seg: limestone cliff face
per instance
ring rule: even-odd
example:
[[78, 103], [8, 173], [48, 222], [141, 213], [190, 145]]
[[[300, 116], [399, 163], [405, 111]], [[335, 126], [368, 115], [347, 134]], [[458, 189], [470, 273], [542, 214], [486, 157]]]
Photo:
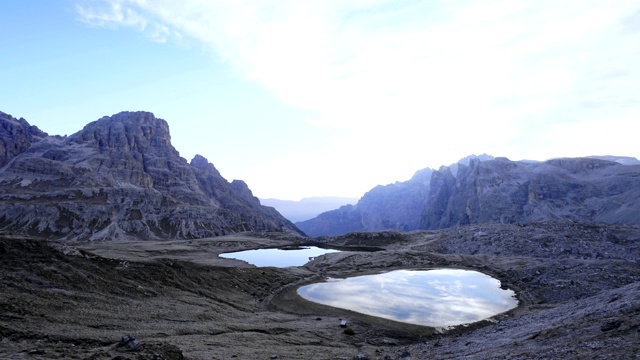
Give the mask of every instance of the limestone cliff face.
[[0, 168], [4, 166], [15, 157], [28, 149], [32, 144], [37, 142], [48, 136], [45, 132], [43, 132], [34, 126], [30, 126], [26, 120], [22, 119], [16, 119], [7, 114], [0, 112]]
[[295, 223], [306, 235], [314, 237], [323, 236], [333, 236], [358, 231], [364, 231], [366, 230], [362, 222], [362, 213], [357, 209], [357, 205], [344, 205], [337, 209], [321, 213], [315, 218]]
[[[204, 157], [198, 155], [189, 164], [172, 145], [167, 122], [147, 112], [124, 112], [89, 123], [84, 129], [68, 137], [47, 137], [32, 130], [37, 142], [33, 140], [0, 169], [0, 230], [11, 232], [68, 239], [173, 238], [193, 238], [213, 236], [242, 231], [285, 231], [297, 233], [297, 228], [273, 209], [261, 205], [243, 181], [228, 183]], [[1, 118], [3, 137], [14, 138], [6, 129], [14, 124]]]
[[406, 231], [416, 230], [420, 224], [420, 214], [425, 204], [429, 190], [429, 185], [432, 170], [427, 168], [417, 172], [410, 180], [373, 188], [362, 197], [356, 205], [343, 206], [338, 209], [322, 213], [315, 218], [295, 224], [309, 236], [332, 236], [357, 231], [375, 231], [387, 229]]
[[[315, 218], [295, 223], [298, 227], [310, 236], [333, 236], [358, 231], [370, 231], [389, 230], [410, 231], [417, 230], [421, 228], [423, 210], [429, 206], [428, 202], [430, 194], [431, 183], [444, 181], [441, 174], [429, 168], [425, 168], [416, 172], [412, 178], [403, 182], [398, 182], [384, 186], [380, 185], [367, 192], [354, 206], [345, 206], [321, 214]], [[481, 155], [471, 155], [462, 159], [457, 163], [447, 167], [450, 177], [454, 178], [459, 166], [463, 166], [473, 160], [484, 161], [493, 159], [491, 155], [483, 154]]]
[[565, 219], [590, 222], [640, 224], [640, 165], [623, 165], [616, 162], [594, 158], [555, 159], [540, 163], [530, 162], [514, 162], [504, 158], [482, 162], [473, 161], [467, 166], [460, 166], [456, 178], [446, 169], [441, 169], [433, 175], [428, 203], [422, 214], [421, 228], [426, 229], [444, 228], [458, 225], [490, 222], [497, 223], [526, 223], [546, 220]]
[[640, 162], [634, 158], [609, 156], [568, 159], [555, 159], [544, 162], [516, 161], [482, 155], [468, 157], [455, 164], [435, 170], [426, 169], [419, 172], [409, 181], [376, 187], [363, 196], [357, 204], [323, 213], [313, 219], [296, 223], [309, 236], [331, 236], [358, 231], [374, 231], [388, 229], [407, 231], [422, 229], [439, 229], [468, 224], [483, 223], [526, 223], [546, 220], [563, 219], [592, 222], [632, 224], [640, 225]]

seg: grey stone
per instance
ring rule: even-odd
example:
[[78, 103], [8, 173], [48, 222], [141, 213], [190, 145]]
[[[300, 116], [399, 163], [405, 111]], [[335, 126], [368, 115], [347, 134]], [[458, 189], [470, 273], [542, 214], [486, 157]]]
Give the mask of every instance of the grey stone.
[[36, 126], [32, 126], [24, 119], [17, 119], [0, 111], [0, 168], [6, 165], [14, 158], [27, 150], [33, 144], [48, 136], [46, 133], [39, 130]]
[[[403, 182], [396, 182], [392, 184], [377, 186], [362, 196], [356, 205], [347, 205], [335, 210], [325, 212], [312, 219], [296, 223], [297, 226], [309, 236], [332, 236], [359, 231], [376, 231], [387, 230], [410, 231], [420, 229], [422, 211], [426, 208], [435, 169], [426, 168], [416, 172], [411, 179]], [[483, 161], [493, 159], [491, 156], [485, 154], [478, 156], [473, 155], [460, 160], [460, 164], [466, 164], [473, 159], [478, 159]], [[449, 171], [457, 172], [459, 164], [454, 164], [449, 167]]]
[[447, 169], [441, 169], [433, 174], [428, 204], [423, 211], [421, 229], [438, 229], [461, 225], [483, 223], [527, 223], [558, 219], [589, 222], [640, 224], [640, 219], [637, 215], [640, 211], [640, 165], [624, 165], [611, 161], [592, 158], [566, 158], [539, 162], [511, 161], [504, 159], [488, 161], [471, 161], [468, 166], [461, 166], [456, 177]]
[[142, 349], [142, 345], [138, 340], [134, 338], [129, 335], [124, 335], [121, 340], [117, 345], [116, 348], [121, 351], [139, 351]]
[[[442, 229], [460, 225], [487, 223], [519, 224], [558, 219], [587, 222], [640, 225], [640, 216], [640, 162], [636, 158], [607, 156], [599, 157], [554, 159], [544, 162], [518, 161], [481, 155], [468, 157], [453, 165], [444, 166], [437, 170], [424, 169], [416, 173], [413, 178], [407, 181], [376, 187], [365, 194], [356, 205], [349, 205], [323, 213], [312, 219], [295, 224], [309, 236], [335, 236], [353, 232], [366, 231], [394, 230], [405, 231]], [[480, 231], [474, 236], [481, 237], [486, 236]]]
[[246, 231], [279, 231], [299, 235], [299, 230], [274, 209], [262, 206], [245, 183], [239, 180], [228, 183], [207, 159], [197, 154], [189, 164], [172, 145], [168, 123], [147, 112], [123, 112], [109, 117], [104, 117], [87, 125], [80, 131], [68, 137], [48, 136], [28, 124], [0, 114], [0, 139], [12, 138], [17, 131], [12, 129], [22, 126], [21, 134], [31, 134], [31, 140], [24, 140], [11, 148], [19, 149], [12, 152], [4, 151], [6, 164], [0, 170], [0, 230], [16, 233], [68, 240], [199, 238]]

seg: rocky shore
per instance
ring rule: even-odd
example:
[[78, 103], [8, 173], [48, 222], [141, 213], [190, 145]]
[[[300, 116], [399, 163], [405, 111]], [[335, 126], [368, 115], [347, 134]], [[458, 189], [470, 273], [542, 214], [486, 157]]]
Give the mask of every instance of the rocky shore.
[[[5, 234], [0, 241], [0, 359], [404, 359], [556, 359], [632, 359], [640, 356], [640, 227], [585, 224], [565, 221], [515, 225], [483, 224], [436, 231], [355, 233], [343, 236], [315, 239], [347, 249], [370, 245], [384, 249], [376, 252], [346, 251], [320, 256], [303, 267], [279, 268], [258, 268], [242, 262], [218, 257], [219, 253], [252, 248], [285, 246], [310, 241], [306, 238], [270, 233], [250, 233], [195, 240], [149, 241], [55, 242]], [[296, 286], [328, 277], [342, 277], [400, 269], [452, 268], [472, 269], [492, 275], [518, 294], [519, 308], [486, 321], [445, 330], [408, 325], [309, 303], [295, 296]], [[344, 319], [348, 327], [339, 326]]]

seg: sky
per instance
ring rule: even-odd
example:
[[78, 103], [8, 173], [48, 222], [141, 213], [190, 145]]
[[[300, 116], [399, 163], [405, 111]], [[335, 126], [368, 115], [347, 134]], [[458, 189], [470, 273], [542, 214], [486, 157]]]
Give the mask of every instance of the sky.
[[639, 133], [640, 107], [640, 2], [620, 0], [525, 0], [428, 0], [325, 0], [319, 1], [255, 0], [0, 0], [0, 111], [23, 118], [52, 135], [71, 135], [93, 120], [123, 111], [148, 110], [169, 123], [173, 145], [189, 162], [197, 153], [206, 157], [227, 180], [243, 179], [257, 197], [293, 200], [314, 196], [359, 197], [376, 185], [408, 180], [417, 170], [451, 164], [468, 155], [486, 153], [515, 160], [604, 155], [640, 157]]

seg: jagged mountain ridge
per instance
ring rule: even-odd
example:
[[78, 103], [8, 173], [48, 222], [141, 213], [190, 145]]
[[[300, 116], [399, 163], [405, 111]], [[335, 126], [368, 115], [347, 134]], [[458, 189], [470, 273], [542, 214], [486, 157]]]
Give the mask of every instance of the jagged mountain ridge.
[[262, 206], [244, 182], [238, 180], [228, 183], [207, 159], [197, 154], [189, 164], [172, 145], [168, 123], [148, 112], [123, 112], [109, 117], [104, 117], [87, 125], [80, 131], [68, 137], [50, 136], [29, 125], [23, 118], [19, 120], [0, 112], [1, 134], [4, 164], [0, 171], [0, 231], [66, 239], [181, 238], [198, 238], [244, 231], [284, 231], [299, 233], [298, 229], [273, 208]]
[[[376, 231], [390, 229], [405, 231], [416, 230], [420, 228], [422, 210], [425, 206], [429, 195], [431, 178], [435, 169], [426, 168], [416, 172], [409, 180], [386, 185], [379, 185], [368, 192], [354, 205], [343, 206], [337, 209], [325, 212], [312, 219], [296, 223], [297, 226], [310, 236], [333, 236], [358, 231]], [[489, 160], [494, 158], [486, 154], [480, 155], [471, 155], [462, 159], [457, 163], [449, 166], [455, 172], [460, 164], [468, 164], [471, 159]]]
[[[316, 218], [297, 223], [298, 227], [310, 236], [332, 236], [355, 231], [374, 231], [388, 229], [407, 231], [426, 229], [438, 229], [467, 224], [490, 222], [505, 223], [522, 223], [558, 219], [566, 219], [590, 222], [640, 224], [640, 163], [636, 158], [609, 156], [595, 156], [571, 159], [553, 159], [545, 162], [515, 161], [483, 155], [479, 157], [471, 156], [458, 163], [435, 170], [429, 169], [422, 170], [429, 178], [418, 183], [414, 178], [406, 182], [377, 187], [366, 194], [355, 206], [345, 207], [321, 214]], [[409, 186], [420, 187], [420, 192], [405, 191]]]
[[507, 223], [527, 223], [547, 220], [564, 219], [586, 222], [607, 223], [640, 224], [640, 165], [625, 165], [596, 157], [583, 158], [559, 158], [537, 163], [533, 162], [511, 161], [503, 157], [484, 162], [473, 161], [467, 166], [460, 166], [456, 177], [446, 167], [433, 174], [428, 204], [422, 213], [420, 228], [425, 229], [437, 229], [467, 224], [490, 222]]
[[354, 205], [346, 205], [334, 210], [322, 213], [315, 218], [296, 223], [297, 226], [310, 236], [327, 236], [338, 235], [358, 231], [374, 231], [386, 229], [396, 229], [404, 231], [416, 230], [420, 222], [419, 209], [423, 208], [429, 189], [429, 185], [432, 169], [424, 169], [419, 171], [409, 180], [386, 185], [379, 185], [368, 192]]
[[30, 126], [24, 118], [16, 119], [7, 114], [0, 112], [0, 168], [4, 167], [8, 162], [16, 156], [25, 151], [34, 143], [39, 141], [43, 138], [49, 135], [42, 131], [35, 126]]

